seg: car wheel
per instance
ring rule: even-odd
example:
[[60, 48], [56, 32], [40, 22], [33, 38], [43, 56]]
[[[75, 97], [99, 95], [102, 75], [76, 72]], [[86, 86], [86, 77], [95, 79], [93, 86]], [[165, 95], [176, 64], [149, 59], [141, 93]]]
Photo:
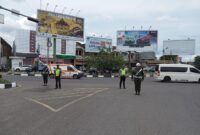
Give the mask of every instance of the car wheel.
[[200, 79], [199, 77], [198, 83], [200, 83]]
[[16, 72], [20, 72], [20, 69], [16, 69]]
[[73, 79], [77, 79], [79, 77], [76, 75], [77, 74], [73, 75]]
[[165, 76], [163, 81], [166, 82], [170, 82], [171, 80], [172, 79], [168, 76]]

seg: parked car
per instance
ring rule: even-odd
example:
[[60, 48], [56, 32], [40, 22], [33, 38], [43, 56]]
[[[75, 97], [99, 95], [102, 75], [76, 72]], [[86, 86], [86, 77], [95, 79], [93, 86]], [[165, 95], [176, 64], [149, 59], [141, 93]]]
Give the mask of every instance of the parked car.
[[155, 67], [151, 66], [150, 67], [148, 66], [146, 67], [144, 67], [143, 70], [147, 72], [154, 72], [155, 71]]
[[175, 81], [194, 82], [199, 82], [200, 84], [200, 70], [196, 69], [194, 66], [185, 64], [158, 64], [155, 69], [154, 78], [154, 79], [166, 82]]
[[14, 67], [14, 71], [18, 72], [22, 71], [26, 71], [27, 68], [31, 68], [33, 66], [29, 65], [22, 65], [24, 66]]

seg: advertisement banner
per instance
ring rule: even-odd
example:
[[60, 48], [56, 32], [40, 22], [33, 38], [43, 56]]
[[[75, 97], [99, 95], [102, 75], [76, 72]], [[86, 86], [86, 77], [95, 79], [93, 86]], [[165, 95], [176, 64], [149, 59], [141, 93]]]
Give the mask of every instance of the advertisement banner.
[[134, 47], [138, 48], [142, 48], [154, 45], [157, 45], [157, 31], [118, 31], [117, 34], [117, 45], [120, 46], [127, 46], [131, 48], [135, 48]]
[[95, 37], [88, 37], [86, 38], [86, 42], [85, 51], [88, 52], [100, 52], [101, 49], [112, 48], [112, 39], [105, 38]]
[[77, 38], [83, 40], [84, 34], [84, 19], [78, 17], [67, 15], [62, 14], [48, 11], [38, 10], [38, 15], [37, 13], [38, 19], [39, 21], [37, 30], [40, 36], [49, 36], [56, 35], [58, 39], [59, 38], [70, 38], [75, 39]]
[[0, 14], [0, 24], [4, 24], [4, 15], [2, 14]]

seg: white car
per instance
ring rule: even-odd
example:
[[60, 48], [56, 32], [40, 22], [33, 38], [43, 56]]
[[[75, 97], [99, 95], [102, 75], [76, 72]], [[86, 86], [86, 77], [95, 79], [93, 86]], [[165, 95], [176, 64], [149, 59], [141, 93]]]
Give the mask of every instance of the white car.
[[200, 71], [193, 66], [192, 65], [182, 64], [158, 64], [155, 69], [154, 78], [154, 79], [166, 82], [174, 81], [195, 82], [199, 82], [200, 84]]
[[31, 68], [31, 65], [25, 65], [17, 67], [16, 68], [15, 66], [14, 71], [18, 72], [22, 71], [26, 71], [27, 68]]

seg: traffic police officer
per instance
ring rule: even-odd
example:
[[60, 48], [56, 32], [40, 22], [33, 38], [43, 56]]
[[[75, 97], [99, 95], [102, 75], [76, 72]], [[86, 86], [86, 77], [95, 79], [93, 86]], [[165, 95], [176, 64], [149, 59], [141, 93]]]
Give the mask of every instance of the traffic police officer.
[[134, 94], [139, 95], [140, 95], [141, 87], [141, 83], [143, 79], [144, 81], [144, 73], [140, 63], [137, 63], [136, 66], [135, 70], [133, 70], [132, 75], [132, 80], [134, 80], [135, 86], [135, 91], [136, 93]]
[[47, 66], [46, 65], [43, 69], [42, 73], [43, 77], [44, 86], [47, 86], [48, 80], [49, 71]]
[[119, 86], [121, 90], [121, 85], [123, 82], [123, 88], [126, 89], [125, 84], [126, 76], [126, 72], [125, 65], [123, 65], [119, 72], [120, 76], [120, 81]]
[[61, 88], [61, 74], [62, 72], [60, 68], [59, 69], [59, 65], [57, 65], [57, 68], [55, 70], [55, 75], [56, 85], [55, 89], [59, 88], [57, 87]]

